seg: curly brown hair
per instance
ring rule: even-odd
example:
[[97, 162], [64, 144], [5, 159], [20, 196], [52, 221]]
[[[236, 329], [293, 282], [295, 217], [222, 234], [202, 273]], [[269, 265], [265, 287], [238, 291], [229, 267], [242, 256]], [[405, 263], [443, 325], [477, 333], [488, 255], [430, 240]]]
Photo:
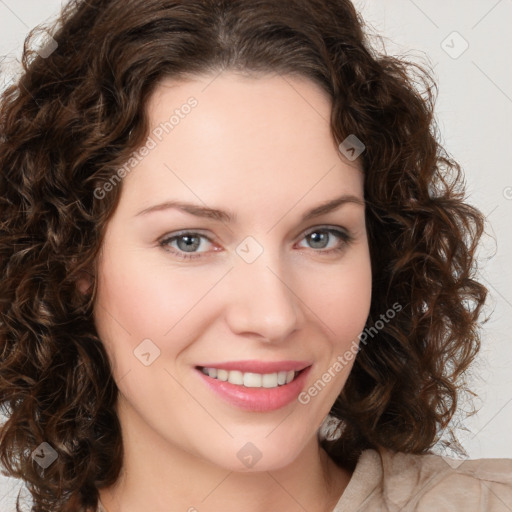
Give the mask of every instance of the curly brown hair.
[[[345, 425], [338, 440], [322, 440], [323, 446], [339, 464], [353, 464], [363, 449], [381, 446], [409, 453], [429, 452], [455, 412], [460, 394], [467, 389], [464, 375], [479, 349], [479, 316], [488, 290], [476, 280], [475, 251], [485, 225], [482, 213], [465, 202], [461, 168], [438, 143], [434, 109], [437, 86], [425, 66], [376, 52], [363, 30], [364, 23], [349, 0], [129, 0], [71, 0], [50, 30], [58, 46], [52, 51], [29, 48], [32, 40], [44, 27], [36, 27], [25, 41], [22, 76], [1, 95], [0, 115], [0, 404], [7, 418], [1, 429], [0, 458], [7, 474], [24, 479], [32, 496], [34, 512], [86, 511], [98, 506], [98, 490], [116, 482], [124, 459], [120, 427], [114, 408], [118, 392], [104, 347], [97, 334], [92, 315], [96, 287], [85, 297], [76, 284], [85, 271], [93, 275], [105, 228], [120, 198], [122, 183], [99, 200], [94, 190], [108, 182], [148, 136], [147, 102], [161, 79], [230, 70], [302, 76], [320, 85], [332, 97], [331, 133], [338, 144], [353, 133], [367, 146], [359, 158], [363, 170], [367, 225], [373, 277], [369, 326], [394, 302], [403, 308], [368, 344], [362, 344], [346, 385], [330, 412]], [[58, 459], [43, 471], [30, 455], [44, 441], [57, 451]]]

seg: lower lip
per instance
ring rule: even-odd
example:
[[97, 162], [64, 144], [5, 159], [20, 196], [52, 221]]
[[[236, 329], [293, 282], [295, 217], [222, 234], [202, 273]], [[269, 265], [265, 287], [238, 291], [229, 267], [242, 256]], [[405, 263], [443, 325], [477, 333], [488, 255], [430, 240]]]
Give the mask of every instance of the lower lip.
[[230, 404], [238, 408], [255, 412], [263, 412], [277, 410], [289, 404], [296, 399], [304, 387], [307, 376], [311, 367], [307, 367], [299, 373], [293, 381], [287, 384], [273, 388], [251, 388], [233, 384], [210, 377], [202, 372], [200, 369], [196, 369], [200, 376], [209, 388]]

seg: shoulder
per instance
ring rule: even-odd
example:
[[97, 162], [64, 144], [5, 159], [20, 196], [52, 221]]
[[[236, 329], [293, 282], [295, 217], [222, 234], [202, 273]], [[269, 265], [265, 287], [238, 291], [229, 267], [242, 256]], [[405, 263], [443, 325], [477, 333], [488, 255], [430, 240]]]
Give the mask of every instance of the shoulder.
[[421, 512], [433, 511], [446, 512], [462, 511], [467, 512], [512, 512], [512, 459], [492, 459], [456, 460], [433, 454], [420, 455], [395, 452], [380, 448], [376, 450], [365, 450], [361, 455], [351, 479], [335, 511], [344, 510], [358, 512], [363, 510], [384, 512], [394, 510]]
[[414, 503], [418, 512], [436, 507], [439, 512], [445, 510], [486, 511], [511, 511], [512, 503], [512, 459], [491, 459], [457, 460], [432, 454], [418, 455], [399, 453], [386, 450], [379, 450], [383, 472], [383, 492], [391, 502]]

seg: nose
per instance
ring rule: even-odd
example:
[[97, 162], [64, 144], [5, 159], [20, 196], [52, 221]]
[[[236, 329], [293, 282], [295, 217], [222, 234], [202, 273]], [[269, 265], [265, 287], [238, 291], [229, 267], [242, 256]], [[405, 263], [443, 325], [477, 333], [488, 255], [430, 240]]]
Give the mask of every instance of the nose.
[[284, 340], [299, 327], [302, 320], [301, 302], [293, 289], [293, 278], [289, 277], [291, 273], [282, 271], [282, 266], [276, 258], [270, 256], [269, 251], [265, 251], [255, 262], [247, 263], [241, 259], [237, 261], [234, 269], [230, 272], [229, 281], [226, 285], [229, 290], [229, 307], [227, 313], [227, 321], [231, 329], [235, 334], [255, 337], [267, 342], [277, 343]]

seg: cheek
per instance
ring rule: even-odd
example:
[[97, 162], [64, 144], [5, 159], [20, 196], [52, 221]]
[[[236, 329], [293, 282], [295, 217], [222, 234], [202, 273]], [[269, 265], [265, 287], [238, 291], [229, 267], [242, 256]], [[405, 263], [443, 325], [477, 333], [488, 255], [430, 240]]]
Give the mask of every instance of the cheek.
[[195, 269], [175, 269], [149, 262], [142, 251], [123, 251], [123, 258], [118, 257], [114, 248], [99, 268], [98, 290], [94, 316], [98, 334], [109, 354], [115, 376], [127, 384], [123, 376], [130, 372], [131, 377], [143, 380], [151, 373], [145, 372], [144, 362], [136, 358], [149, 350], [151, 357], [150, 369], [157, 370], [169, 367], [171, 362], [180, 356], [204, 325], [208, 316], [204, 310], [202, 300], [223, 274], [209, 272], [203, 275]]
[[304, 406], [312, 421], [320, 421], [319, 426], [329, 411], [346, 382], [356, 358], [359, 344], [359, 335], [363, 330], [370, 310], [372, 281], [370, 260], [367, 253], [363, 252], [341, 267], [339, 272], [330, 272], [330, 278], [318, 281], [323, 284], [312, 298], [315, 306], [314, 310], [321, 322], [315, 322], [323, 327], [324, 343], [319, 346], [317, 353], [319, 357], [316, 371], [310, 378], [304, 390], [298, 397], [298, 402]]
[[182, 318], [186, 315], [205, 292], [206, 283], [183, 272], [174, 272], [171, 279], [168, 269], [149, 265], [138, 257], [126, 258], [118, 264], [105, 263], [100, 271], [97, 300], [98, 304], [97, 323], [110, 327], [120, 334], [130, 332], [131, 338], [152, 337], [161, 338]]
[[314, 310], [324, 325], [326, 335], [333, 345], [335, 345], [340, 349], [351, 344], [363, 330], [370, 310], [372, 281], [370, 259], [363, 254], [360, 258], [354, 258], [354, 262], [349, 262], [341, 268], [339, 273], [330, 272], [321, 282], [311, 302], [315, 305]]

